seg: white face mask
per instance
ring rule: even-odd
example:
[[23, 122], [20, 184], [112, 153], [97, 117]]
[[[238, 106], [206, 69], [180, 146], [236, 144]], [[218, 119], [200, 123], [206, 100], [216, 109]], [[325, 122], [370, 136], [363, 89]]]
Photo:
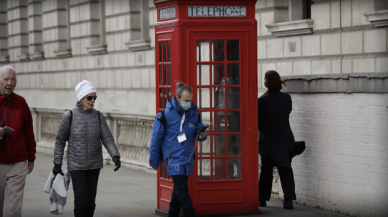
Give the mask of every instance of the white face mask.
[[185, 102], [181, 101], [180, 107], [185, 111], [189, 110], [191, 107], [191, 103], [189, 102]]

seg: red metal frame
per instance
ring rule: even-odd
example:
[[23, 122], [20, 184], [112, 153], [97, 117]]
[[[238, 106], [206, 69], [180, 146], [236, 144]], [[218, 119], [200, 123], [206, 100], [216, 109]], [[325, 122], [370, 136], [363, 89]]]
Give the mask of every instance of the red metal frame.
[[[257, 138], [258, 134], [257, 111], [257, 23], [255, 19], [255, 6], [256, 0], [243, 0], [239, 1], [223, 0], [153, 0], [158, 10], [158, 22], [155, 26], [156, 80], [156, 97], [157, 105], [156, 112], [160, 112], [164, 107], [160, 108], [160, 100], [165, 100], [159, 96], [161, 88], [171, 88], [171, 95], [176, 92], [175, 81], [182, 81], [194, 88], [194, 102], [197, 103], [197, 88], [209, 88], [210, 100], [210, 108], [213, 104], [213, 88], [218, 87], [224, 88], [227, 96], [228, 92], [227, 87], [233, 87], [240, 88], [240, 107], [236, 109], [227, 109], [228, 99], [225, 99], [225, 108], [221, 109], [211, 108], [198, 110], [202, 112], [210, 112], [210, 121], [214, 123], [212, 113], [218, 111], [240, 111], [240, 132], [229, 133], [227, 129], [228, 118], [225, 114], [225, 132], [215, 132], [212, 125], [209, 135], [210, 143], [210, 156], [197, 156], [201, 147], [198, 143], [196, 154], [196, 161], [194, 171], [189, 180], [190, 192], [197, 214], [248, 213], [258, 213], [258, 154]], [[197, 64], [209, 64], [210, 82], [213, 78], [212, 64], [224, 64], [225, 68], [224, 72], [227, 76], [227, 45], [226, 40], [239, 40], [240, 50], [240, 59], [233, 64], [240, 64], [240, 85], [230, 85], [226, 82], [222, 85], [214, 85], [211, 81], [210, 85], [202, 85], [197, 87]], [[188, 17], [187, 6], [246, 6], [246, 17]], [[168, 212], [168, 205], [171, 195], [173, 184], [171, 180], [158, 169], [158, 196], [157, 208]], [[197, 40], [209, 40], [210, 62], [196, 62], [196, 46]], [[212, 62], [211, 40], [224, 40], [225, 54], [224, 62]], [[159, 63], [159, 41], [171, 41], [171, 63]], [[240, 159], [241, 175], [239, 180], [228, 180], [228, 159], [236, 159]], [[240, 135], [240, 156], [228, 156], [228, 135]], [[213, 135], [225, 135], [225, 156], [214, 156], [213, 149]], [[210, 159], [210, 180], [198, 180], [198, 162], [202, 159]], [[161, 86], [159, 79], [159, 65], [171, 65], [171, 85]], [[222, 176], [226, 176], [226, 180], [214, 180], [213, 159], [225, 159], [226, 165]], [[159, 20], [159, 10], [174, 6], [176, 10], [176, 18]], [[215, 172], [220, 173], [219, 168]]]

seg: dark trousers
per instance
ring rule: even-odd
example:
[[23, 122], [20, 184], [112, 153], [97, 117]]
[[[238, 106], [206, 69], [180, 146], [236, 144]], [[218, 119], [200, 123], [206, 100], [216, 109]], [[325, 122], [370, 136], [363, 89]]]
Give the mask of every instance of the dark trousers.
[[[263, 156], [261, 160], [262, 164], [261, 167], [261, 171], [259, 183], [259, 201], [269, 201], [271, 196], [272, 189], [273, 175], [273, 169], [274, 165], [271, 160], [264, 157]], [[284, 200], [296, 200], [295, 187], [294, 177], [292, 168], [278, 167], [278, 170], [280, 178], [281, 184], [284, 194]]]
[[91, 217], [94, 215], [94, 211], [96, 206], [95, 201], [100, 170], [99, 168], [94, 170], [82, 170], [70, 171], [72, 182], [74, 194], [74, 217]]
[[181, 209], [182, 208], [184, 216], [186, 217], [190, 217], [195, 216], [195, 210], [194, 210], [191, 198], [189, 194], [189, 189], [187, 181], [189, 176], [183, 175], [175, 175], [170, 177], [172, 177], [174, 184], [174, 185], [168, 216], [171, 217], [178, 217]]

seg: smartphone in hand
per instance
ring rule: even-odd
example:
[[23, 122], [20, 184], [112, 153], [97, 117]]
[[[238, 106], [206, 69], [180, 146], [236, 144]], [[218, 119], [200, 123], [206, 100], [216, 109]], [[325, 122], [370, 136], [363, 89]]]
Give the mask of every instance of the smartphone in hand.
[[10, 133], [14, 132], [14, 129], [11, 128], [7, 126], [5, 126], [2, 130], [6, 133]]
[[207, 126], [206, 126], [200, 130], [200, 132], [204, 132], [210, 127], [212, 123], [211, 123]]

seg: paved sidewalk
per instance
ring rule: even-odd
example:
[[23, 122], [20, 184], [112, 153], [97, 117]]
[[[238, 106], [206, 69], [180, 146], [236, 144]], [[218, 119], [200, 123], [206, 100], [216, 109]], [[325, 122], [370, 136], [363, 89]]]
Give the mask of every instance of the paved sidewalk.
[[[103, 170], [101, 171], [100, 176], [96, 202], [97, 203], [95, 217], [121, 217], [128, 216], [133, 217], [137, 216], [152, 217], [157, 217], [154, 214], [156, 206], [156, 179], [155, 175], [147, 174], [146, 173], [125, 168], [121, 168], [116, 172], [113, 171], [114, 167], [110, 165], [105, 165]], [[23, 217], [39, 217], [54, 216], [49, 213], [50, 205], [48, 194], [43, 192], [43, 187], [53, 166], [52, 161], [53, 157], [48, 155], [38, 153], [34, 170], [31, 174], [27, 176], [24, 199], [23, 210]], [[344, 217], [341, 215], [317, 209], [296, 205], [294, 210], [283, 210], [281, 201], [271, 199], [266, 208], [260, 208], [261, 215], [256, 216], [279, 216], [301, 217], [305, 216], [324, 217]], [[63, 216], [73, 216], [73, 194], [72, 185], [70, 185], [68, 193], [67, 203], [65, 207]]]

